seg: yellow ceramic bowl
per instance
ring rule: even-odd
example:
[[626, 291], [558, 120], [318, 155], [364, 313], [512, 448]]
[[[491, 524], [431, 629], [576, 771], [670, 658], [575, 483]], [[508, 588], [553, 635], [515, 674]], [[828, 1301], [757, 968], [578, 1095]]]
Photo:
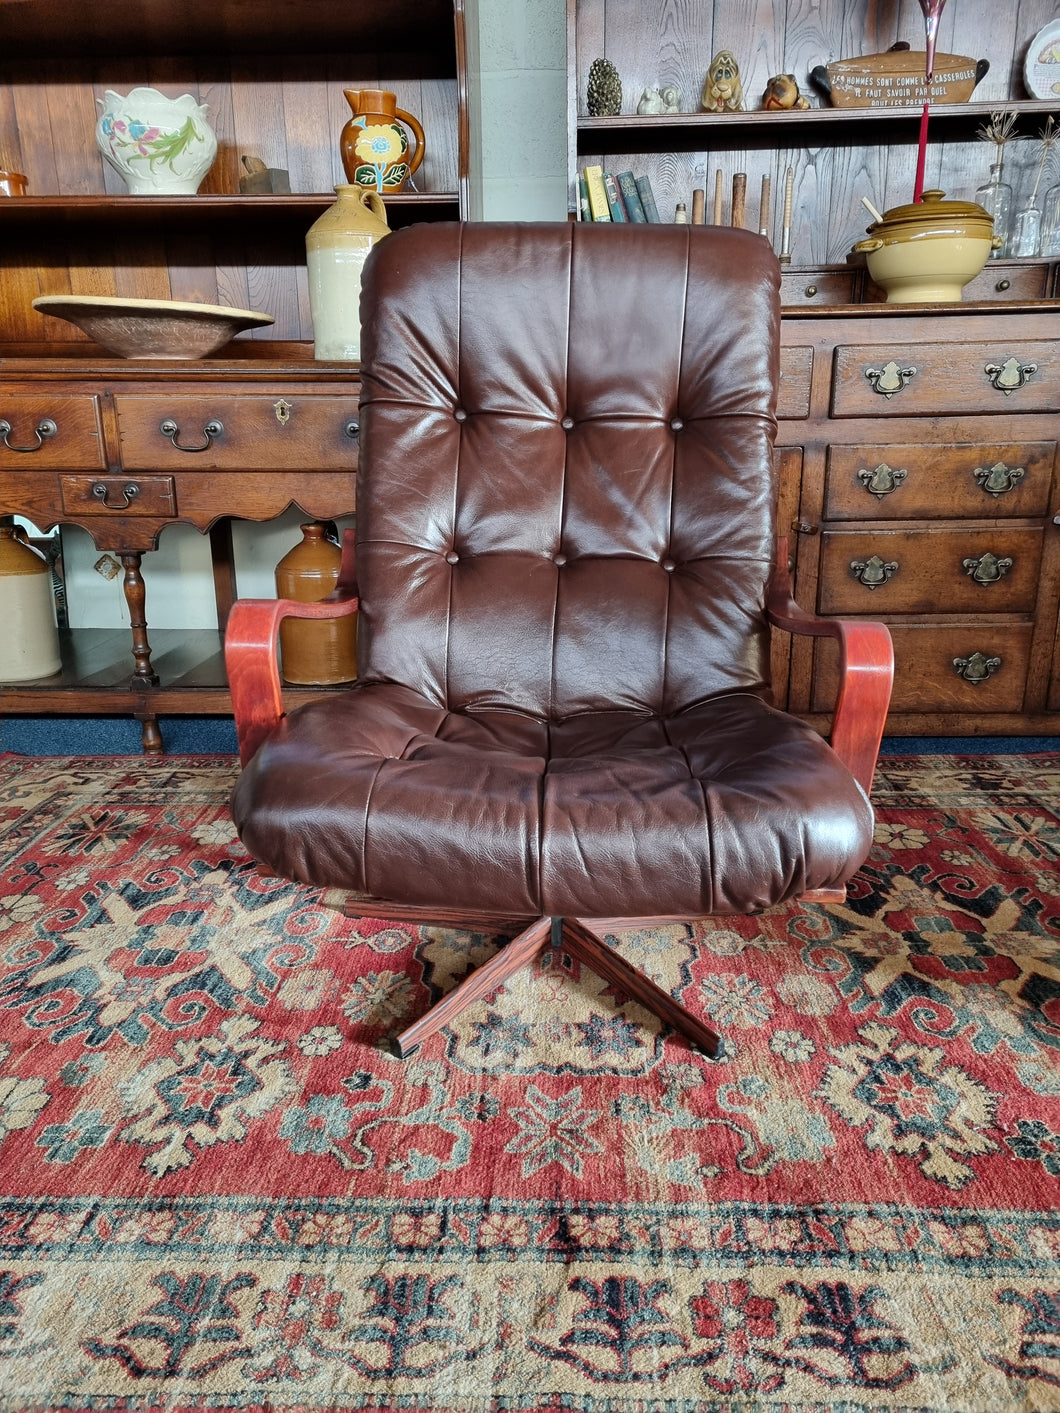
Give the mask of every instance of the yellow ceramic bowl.
[[1001, 243], [994, 240], [991, 216], [978, 204], [944, 200], [942, 191], [924, 191], [922, 202], [887, 210], [882, 220], [869, 228], [869, 239], [856, 243], [854, 251], [865, 254], [870, 277], [887, 292], [887, 302], [960, 302], [963, 287], [981, 272], [992, 250]]

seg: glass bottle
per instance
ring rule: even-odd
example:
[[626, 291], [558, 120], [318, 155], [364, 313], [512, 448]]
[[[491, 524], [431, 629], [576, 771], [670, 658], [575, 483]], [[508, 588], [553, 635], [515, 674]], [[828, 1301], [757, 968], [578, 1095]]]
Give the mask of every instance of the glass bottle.
[[1044, 256], [1060, 256], [1060, 182], [1051, 188], [1046, 194], [1043, 205], [1040, 254]]
[[1013, 256], [1020, 257], [1037, 256], [1040, 247], [1042, 211], [1036, 206], [1031, 205], [1024, 208], [1017, 213], [1013, 226], [1013, 231], [1010, 243], [1010, 252]]
[[974, 200], [993, 218], [993, 233], [1003, 241], [1000, 247], [992, 251], [992, 258], [1000, 258], [1009, 253], [1013, 193], [1010, 185], [1002, 180], [1002, 168], [1000, 163], [990, 165], [990, 179], [976, 191]]

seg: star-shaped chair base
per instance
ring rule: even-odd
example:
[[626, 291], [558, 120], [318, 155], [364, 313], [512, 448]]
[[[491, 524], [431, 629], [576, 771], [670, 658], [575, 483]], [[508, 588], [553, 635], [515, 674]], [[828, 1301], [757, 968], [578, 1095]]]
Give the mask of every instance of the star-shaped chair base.
[[446, 914], [383, 901], [350, 898], [345, 907], [346, 916], [384, 918], [389, 920], [424, 922], [499, 932], [522, 928], [490, 960], [467, 975], [452, 991], [394, 1039], [400, 1057], [407, 1058], [428, 1038], [452, 1022], [467, 1008], [492, 994], [548, 946], [560, 947], [686, 1037], [690, 1043], [713, 1059], [720, 1055], [723, 1043], [720, 1034], [693, 1015], [604, 941], [599, 932], [666, 922], [687, 922], [685, 918], [635, 918], [582, 919], [545, 916], [532, 921], [456, 911]]

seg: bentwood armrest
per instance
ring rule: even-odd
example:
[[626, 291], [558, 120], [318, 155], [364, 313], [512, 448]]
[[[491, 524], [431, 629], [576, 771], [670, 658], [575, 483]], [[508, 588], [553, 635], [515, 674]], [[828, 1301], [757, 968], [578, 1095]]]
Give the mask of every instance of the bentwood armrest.
[[779, 538], [777, 548], [777, 558], [767, 600], [767, 617], [773, 625], [792, 634], [829, 637], [838, 641], [840, 652], [840, 685], [829, 738], [833, 748], [865, 790], [869, 794], [889, 706], [893, 677], [893, 651], [890, 633], [884, 623], [823, 618], [807, 612], [794, 602], [791, 590], [787, 537]]
[[237, 600], [230, 613], [225, 634], [225, 660], [242, 765], [252, 758], [263, 741], [285, 715], [278, 652], [278, 637], [281, 620], [290, 617], [309, 619], [340, 619], [356, 612], [359, 606], [354, 560], [354, 531], [345, 531], [342, 560], [336, 590], [319, 603], [306, 603], [283, 599]]

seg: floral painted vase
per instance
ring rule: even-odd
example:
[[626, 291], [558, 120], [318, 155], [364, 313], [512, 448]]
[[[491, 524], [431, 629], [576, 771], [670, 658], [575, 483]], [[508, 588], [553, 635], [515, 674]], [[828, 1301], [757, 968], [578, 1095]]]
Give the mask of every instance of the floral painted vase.
[[[395, 94], [382, 90], [343, 90], [353, 113], [340, 134], [340, 149], [344, 169], [349, 183], [377, 191], [381, 195], [397, 193], [420, 165], [425, 153], [424, 133], [416, 117], [396, 107]], [[415, 142], [412, 156], [408, 157], [409, 141], [402, 124], [411, 129]]]
[[207, 105], [198, 103], [189, 93], [172, 100], [154, 89], [140, 87], [123, 96], [109, 90], [98, 102], [104, 107], [96, 128], [96, 140], [106, 162], [125, 179], [131, 195], [194, 195], [218, 153], [216, 138], [206, 119]]

